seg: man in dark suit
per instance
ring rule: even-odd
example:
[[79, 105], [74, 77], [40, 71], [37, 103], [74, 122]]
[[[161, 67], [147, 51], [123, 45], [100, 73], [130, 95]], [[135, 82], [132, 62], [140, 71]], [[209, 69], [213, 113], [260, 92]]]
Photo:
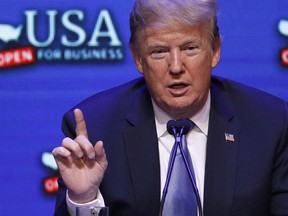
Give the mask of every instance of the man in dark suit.
[[211, 70], [219, 63], [221, 43], [216, 19], [217, 3], [213, 0], [202, 1], [164, 0], [137, 0], [130, 17], [130, 26], [131, 32], [130, 45], [137, 69], [144, 77], [107, 91], [95, 95], [87, 99], [65, 114], [62, 128], [67, 137], [63, 141], [61, 146], [54, 149], [53, 154], [57, 162], [61, 176], [59, 183], [55, 215], [75, 215], [75, 208], [96, 205], [109, 206], [110, 215], [159, 215], [162, 188], [166, 180], [167, 164], [171, 148], [164, 141], [171, 141], [171, 137], [163, 127], [169, 119], [192, 119], [196, 125], [187, 137], [189, 150], [191, 155], [201, 204], [204, 216], [216, 216], [241, 215], [249, 216], [288, 215], [288, 110], [287, 103], [273, 96], [228, 80], [211, 76]]

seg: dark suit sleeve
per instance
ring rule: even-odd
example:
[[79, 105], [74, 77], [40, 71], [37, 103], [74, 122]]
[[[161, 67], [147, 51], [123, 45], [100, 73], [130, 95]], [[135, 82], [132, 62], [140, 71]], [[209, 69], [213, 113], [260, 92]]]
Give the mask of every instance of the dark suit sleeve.
[[[285, 108], [285, 114], [284, 119], [283, 132], [281, 136], [279, 141], [279, 145], [277, 151], [275, 155], [275, 160], [273, 174], [272, 187], [271, 210], [271, 215], [278, 215], [276, 216], [284, 215], [288, 215], [288, 103], [286, 103]], [[273, 127], [272, 124], [271, 127]]]
[[[57, 193], [55, 209], [54, 216], [70, 216], [70, 215], [67, 208], [66, 199], [66, 191], [67, 189], [61, 177], [59, 177], [58, 182], [58, 186], [59, 188]], [[75, 123], [73, 115], [74, 115], [73, 112], [67, 112], [64, 116], [62, 124], [62, 130], [66, 137], [75, 138]]]
[[70, 216], [70, 214], [69, 214], [66, 202], [66, 186], [65, 186], [63, 181], [61, 177], [59, 177], [58, 182], [58, 184], [59, 188], [57, 193], [55, 209], [54, 216]]

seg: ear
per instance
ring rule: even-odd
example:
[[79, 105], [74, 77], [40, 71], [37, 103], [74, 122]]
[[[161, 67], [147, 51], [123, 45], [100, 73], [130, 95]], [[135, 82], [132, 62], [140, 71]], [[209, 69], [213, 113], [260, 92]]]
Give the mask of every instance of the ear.
[[219, 38], [215, 39], [215, 43], [212, 51], [213, 52], [212, 65], [211, 63], [212, 68], [215, 68], [217, 66], [220, 59], [221, 53], [221, 40], [222, 39]]
[[140, 56], [139, 51], [134, 48], [131, 48], [130, 46], [130, 48], [132, 55], [132, 56], [134, 60], [134, 62], [139, 72], [139, 73], [143, 74], [142, 60]]

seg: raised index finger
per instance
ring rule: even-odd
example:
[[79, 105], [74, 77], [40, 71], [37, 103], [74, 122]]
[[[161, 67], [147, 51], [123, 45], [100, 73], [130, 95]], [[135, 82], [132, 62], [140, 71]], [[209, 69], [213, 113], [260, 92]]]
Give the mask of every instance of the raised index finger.
[[76, 134], [77, 136], [82, 135], [83, 135], [88, 138], [88, 134], [85, 121], [82, 111], [80, 109], [76, 109], [75, 108], [74, 113], [76, 124]]

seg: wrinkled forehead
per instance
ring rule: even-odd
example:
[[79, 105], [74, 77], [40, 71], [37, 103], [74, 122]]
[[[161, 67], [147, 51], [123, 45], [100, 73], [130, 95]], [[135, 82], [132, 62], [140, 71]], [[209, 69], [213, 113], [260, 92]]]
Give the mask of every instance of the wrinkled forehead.
[[151, 39], [160, 41], [172, 36], [179, 39], [180, 40], [184, 35], [185, 37], [186, 38], [193, 38], [196, 42], [196, 40], [203, 43], [210, 43], [211, 41], [210, 32], [211, 26], [210, 22], [205, 23], [197, 25], [189, 25], [181, 23], [174, 24], [164, 23], [153, 22], [140, 30], [136, 32], [135, 39], [135, 48], [139, 48], [142, 44], [148, 41], [148, 40], [151, 41]]
[[165, 38], [170, 36], [168, 35], [175, 35], [176, 39], [178, 37], [184, 36], [184, 35], [191, 38], [207, 38], [206, 35], [205, 26], [203, 25], [194, 26], [180, 25], [167, 26], [159, 25], [152, 25], [144, 28], [140, 31], [139, 31], [137, 35], [139, 40], [142, 41], [147, 38]]

